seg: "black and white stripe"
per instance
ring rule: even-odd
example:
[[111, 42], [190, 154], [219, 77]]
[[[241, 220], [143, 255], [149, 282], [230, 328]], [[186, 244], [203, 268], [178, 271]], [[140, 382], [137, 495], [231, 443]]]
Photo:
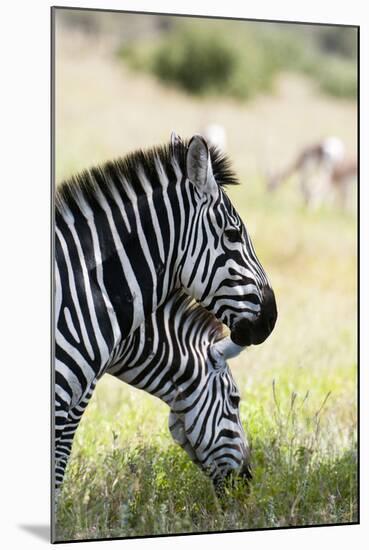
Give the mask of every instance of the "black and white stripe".
[[174, 136], [169, 146], [134, 153], [124, 158], [84, 172], [61, 185], [56, 194], [56, 232], [55, 245], [56, 267], [55, 330], [56, 342], [55, 401], [56, 455], [59, 465], [62, 461], [58, 445], [71, 419], [88, 401], [96, 382], [109, 367], [121, 359], [123, 341], [131, 336], [174, 291], [181, 289], [194, 298], [231, 329], [231, 339], [240, 346], [261, 343], [273, 329], [276, 317], [274, 296], [263, 269], [256, 256], [245, 228], [224, 190], [223, 185], [237, 183], [227, 161], [214, 149], [209, 149], [201, 136], [194, 136], [187, 145]]
[[[193, 461], [205, 471], [216, 485], [232, 472], [250, 476], [248, 443], [239, 416], [239, 392], [226, 361], [244, 349], [223, 338], [221, 323], [182, 291], [178, 291], [131, 335], [123, 341], [117, 353], [118, 358], [113, 361], [107, 372], [130, 385], [142, 389], [166, 402], [170, 406], [169, 427], [174, 440], [183, 447]], [[58, 480], [61, 481], [77, 427], [95, 384], [85, 398], [69, 412], [68, 422], [57, 445], [58, 461]]]

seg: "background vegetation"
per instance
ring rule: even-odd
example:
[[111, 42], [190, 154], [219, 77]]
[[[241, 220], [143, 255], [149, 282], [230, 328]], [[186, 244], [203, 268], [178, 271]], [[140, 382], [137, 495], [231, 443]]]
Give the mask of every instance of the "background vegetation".
[[195, 20], [190, 22], [177, 22], [173, 29], [154, 41], [150, 40], [130, 43], [120, 48], [120, 54], [133, 68], [150, 72], [165, 83], [174, 84], [193, 94], [217, 94], [228, 95], [240, 99], [247, 99], [261, 92], [271, 91], [276, 75], [285, 70], [307, 73], [314, 80], [319, 88], [330, 95], [341, 97], [356, 97], [356, 35], [351, 28], [325, 27], [289, 26], [281, 24], [269, 24], [268, 28], [264, 24], [233, 21], [224, 22]]
[[[356, 522], [357, 518], [356, 390], [357, 380], [357, 330], [356, 209], [343, 212], [334, 201], [315, 210], [303, 209], [294, 177], [272, 196], [266, 192], [265, 173], [288, 163], [301, 146], [327, 135], [340, 136], [350, 153], [356, 152], [356, 104], [353, 99], [329, 96], [312, 82], [309, 71], [296, 73], [292, 63], [310, 51], [307, 44], [352, 66], [354, 35], [333, 34], [326, 26], [312, 32], [310, 28], [285, 26], [286, 33], [279, 33], [278, 48], [264, 45], [277, 39], [272, 26], [260, 25], [257, 32], [265, 29], [262, 44], [246, 36], [257, 52], [254, 69], [247, 67], [248, 80], [258, 83], [259, 66], [263, 75], [263, 93], [246, 103], [234, 99], [216, 83], [216, 71], [210, 71], [201, 95], [158, 82], [153, 70], [138, 71], [131, 69], [151, 62], [172, 38], [173, 25], [168, 19], [126, 16], [84, 20], [82, 34], [75, 15], [85, 12], [70, 12], [74, 26], [66, 25], [67, 11], [57, 24], [56, 155], [57, 181], [85, 167], [140, 147], [168, 141], [171, 129], [188, 138], [209, 122], [220, 122], [227, 130], [227, 151], [243, 184], [228, 191], [247, 226], [259, 257], [270, 276], [278, 300], [279, 320], [274, 332], [262, 346], [252, 347], [230, 363], [241, 393], [241, 417], [252, 445], [253, 481], [248, 491], [242, 485], [230, 490], [223, 502], [216, 501], [210, 482], [172, 441], [167, 428], [168, 409], [163, 403], [108, 376], [102, 378], [79, 428], [58, 509], [57, 536], [59, 540], [177, 533]], [[220, 45], [219, 66], [224, 66], [224, 55], [233, 56], [234, 45], [225, 36]], [[196, 30], [183, 29], [183, 36], [192, 31], [199, 43], [209, 40]], [[291, 46], [292, 33], [299, 33], [302, 45]], [[178, 46], [169, 47], [181, 53], [183, 46], [181, 30]], [[122, 40], [131, 50], [120, 56]], [[331, 63], [332, 78], [341, 78]], [[153, 45], [151, 53], [145, 42], [149, 37]], [[277, 57], [271, 61], [263, 51]], [[328, 73], [321, 68], [322, 78]]]

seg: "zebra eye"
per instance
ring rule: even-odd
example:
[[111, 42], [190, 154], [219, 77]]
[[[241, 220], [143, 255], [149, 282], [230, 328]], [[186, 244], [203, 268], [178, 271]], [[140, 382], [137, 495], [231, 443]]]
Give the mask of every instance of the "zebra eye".
[[241, 234], [238, 229], [227, 229], [229, 230], [225, 230], [224, 234], [230, 242], [242, 242], [242, 239]]
[[234, 394], [230, 395], [230, 399], [229, 397], [231, 403], [234, 408], [238, 408], [240, 401], [240, 396], [236, 394]]

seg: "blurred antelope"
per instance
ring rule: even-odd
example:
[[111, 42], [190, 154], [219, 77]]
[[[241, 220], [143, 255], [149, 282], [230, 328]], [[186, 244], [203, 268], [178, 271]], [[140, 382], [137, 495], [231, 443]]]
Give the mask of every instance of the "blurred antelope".
[[350, 195], [354, 184], [357, 180], [357, 160], [352, 158], [350, 159], [344, 159], [333, 167], [330, 177], [330, 182], [331, 186], [337, 193], [343, 207], [348, 207], [350, 202]]
[[345, 147], [341, 140], [335, 137], [330, 137], [304, 148], [298, 155], [296, 159], [285, 169], [268, 177], [267, 182], [267, 187], [269, 191], [273, 191], [289, 178], [294, 175], [298, 175], [300, 188], [305, 204], [309, 206], [317, 206], [332, 191], [338, 195], [341, 201], [342, 205], [347, 206], [347, 199], [349, 188], [351, 187], [352, 179], [356, 176], [357, 168], [355, 160], [347, 160], [345, 157]]

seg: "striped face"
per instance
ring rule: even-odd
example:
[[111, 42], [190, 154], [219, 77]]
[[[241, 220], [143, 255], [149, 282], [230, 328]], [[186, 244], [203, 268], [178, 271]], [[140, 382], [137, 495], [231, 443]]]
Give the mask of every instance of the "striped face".
[[206, 363], [205, 378], [196, 390], [189, 395], [179, 392], [171, 406], [169, 421], [169, 427], [172, 437], [187, 453], [193, 462], [203, 469], [212, 480], [217, 488], [226, 477], [231, 473], [251, 478], [249, 462], [250, 454], [248, 443], [240, 420], [239, 407], [240, 398], [238, 389], [234, 381], [227, 363], [215, 364], [209, 359]]
[[194, 297], [204, 306], [231, 329], [231, 339], [240, 346], [262, 343], [273, 330], [277, 316], [277, 312], [274, 294], [263, 268], [258, 260], [246, 229], [240, 218], [223, 189], [215, 180], [208, 148], [204, 140], [199, 136], [195, 136], [189, 143], [187, 155], [187, 186], [193, 190], [193, 211], [191, 215], [191, 227], [181, 272], [181, 283], [189, 294]]

